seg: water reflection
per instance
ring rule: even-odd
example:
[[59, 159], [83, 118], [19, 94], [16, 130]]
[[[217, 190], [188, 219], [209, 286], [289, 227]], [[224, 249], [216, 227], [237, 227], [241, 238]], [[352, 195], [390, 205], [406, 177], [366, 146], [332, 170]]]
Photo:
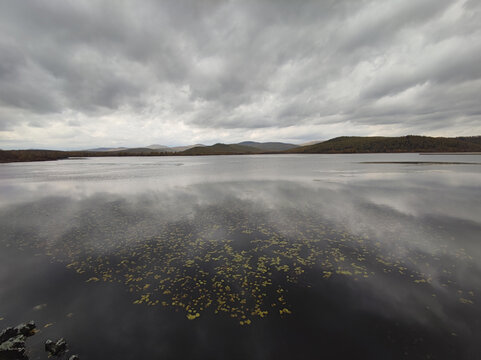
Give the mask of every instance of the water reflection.
[[[14, 323], [30, 316], [44, 322], [43, 334], [59, 333], [75, 342], [76, 351], [91, 358], [111, 357], [128, 358], [136, 357], [255, 358], [340, 355], [362, 357], [475, 357], [480, 349], [475, 340], [481, 334], [479, 296], [481, 281], [479, 234], [481, 230], [479, 186], [480, 172], [474, 167], [431, 167], [362, 165], [347, 157], [333, 165], [321, 157], [265, 157], [198, 158], [163, 164], [152, 160], [138, 165], [133, 159], [110, 163], [79, 160], [73, 165], [32, 165], [31, 171], [17, 166], [9, 168], [2, 186], [14, 194], [4, 199], [0, 214], [1, 252], [1, 316]], [[100, 332], [91, 328], [96, 322], [105, 326]], [[34, 312], [33, 307], [44, 302], [48, 306]], [[95, 168], [107, 166], [104, 174]]]

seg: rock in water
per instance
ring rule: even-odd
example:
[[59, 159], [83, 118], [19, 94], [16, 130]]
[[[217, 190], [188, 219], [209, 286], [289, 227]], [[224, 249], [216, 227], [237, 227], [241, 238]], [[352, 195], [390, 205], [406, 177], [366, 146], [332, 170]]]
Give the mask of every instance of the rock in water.
[[45, 351], [51, 353], [53, 350], [55, 346], [55, 344], [52, 340], [48, 339], [47, 341], [46, 339], [45, 346]]
[[26, 354], [25, 343], [27, 337], [34, 335], [36, 326], [35, 327], [35, 322], [31, 321], [25, 324], [21, 324], [14, 328], [11, 327], [7, 328], [0, 333], [0, 359], [5, 360], [29, 360]]
[[0, 359], [5, 360], [9, 359], [10, 360], [27, 360], [28, 358], [25, 353], [26, 349], [25, 348], [25, 342], [26, 338], [22, 334], [17, 336], [13, 337], [4, 342], [0, 344]]
[[[21, 324], [15, 327], [9, 327], [0, 332], [0, 360], [28, 360], [26, 353], [25, 343], [27, 338], [35, 334], [36, 324], [32, 321]], [[57, 357], [63, 355], [67, 350], [67, 344], [65, 339], [61, 338], [55, 342], [51, 340], [47, 340], [45, 344], [45, 350], [48, 352], [49, 356], [53, 356]], [[79, 355], [72, 355], [68, 360], [79, 360]]]
[[0, 333], [0, 344], [1, 344], [9, 339], [18, 335], [17, 330], [11, 327], [9, 327], [5, 329]]
[[57, 356], [63, 354], [67, 349], [67, 345], [66, 340], [62, 338], [54, 342], [52, 340], [48, 339], [45, 344], [45, 351], [49, 353], [49, 355], [53, 356]]
[[18, 325], [15, 329], [18, 333], [23, 335], [27, 337], [29, 337], [35, 334], [35, 330], [36, 326], [34, 322], [35, 321], [30, 321], [30, 322]]

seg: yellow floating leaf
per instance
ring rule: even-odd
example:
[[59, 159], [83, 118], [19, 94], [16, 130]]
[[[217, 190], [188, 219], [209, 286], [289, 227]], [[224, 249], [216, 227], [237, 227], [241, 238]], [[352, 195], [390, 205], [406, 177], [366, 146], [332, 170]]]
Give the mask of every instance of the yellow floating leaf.
[[186, 315], [189, 320], [193, 320], [199, 317], [201, 315], [198, 313], [194, 313], [196, 314], [188, 314]]

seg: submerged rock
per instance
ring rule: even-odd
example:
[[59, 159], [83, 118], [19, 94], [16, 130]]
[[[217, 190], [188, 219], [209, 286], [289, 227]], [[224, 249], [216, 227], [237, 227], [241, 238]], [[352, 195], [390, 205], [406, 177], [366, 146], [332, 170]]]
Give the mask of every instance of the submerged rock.
[[35, 322], [31, 321], [27, 323], [21, 324], [14, 328], [10, 327], [3, 330], [0, 334], [0, 359], [5, 360], [28, 360], [28, 356], [24, 353], [26, 352], [25, 343], [27, 338], [35, 334], [35, 327], [36, 329]]
[[43, 310], [46, 306], [47, 308], [47, 304], [43, 303], [45, 304], [40, 304], [33, 307], [34, 312], [35, 311], [38, 311]]

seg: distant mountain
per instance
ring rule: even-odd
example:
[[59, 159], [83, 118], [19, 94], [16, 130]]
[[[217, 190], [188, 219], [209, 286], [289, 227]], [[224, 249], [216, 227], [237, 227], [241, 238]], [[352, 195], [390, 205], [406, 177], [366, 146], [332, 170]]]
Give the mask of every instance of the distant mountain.
[[320, 140], [315, 140], [307, 142], [297, 145], [300, 146], [307, 146], [317, 144], [323, 142]]
[[99, 147], [101, 148], [97, 148], [85, 150], [85, 151], [94, 152], [114, 151], [120, 151], [128, 149], [129, 148], [123, 147], [114, 148], [108, 147]]
[[481, 152], [481, 144], [476, 143], [476, 141], [469, 141], [459, 138], [446, 138], [438, 137], [416, 136], [409, 135], [400, 137], [339, 137], [322, 142], [317, 144], [299, 147], [286, 151], [292, 153], [387, 153], [410, 152]]
[[226, 144], [218, 143], [211, 146], [201, 146], [190, 148], [177, 154], [184, 155], [222, 155], [245, 154], [259, 153], [263, 151], [259, 149], [247, 146], [236, 144]]
[[182, 146], [171, 147], [169, 151], [174, 152], [180, 152], [196, 147], [204, 147], [207, 145], [201, 144], [196, 144], [192, 145]]
[[129, 148], [125, 147], [112, 148], [110, 147], [103, 147], [85, 150], [89, 152], [125, 152], [132, 153], [165, 152], [179, 152], [195, 147], [201, 147], [206, 146], [202, 144], [198, 144], [182, 146], [171, 147], [164, 145], [157, 144], [154, 144], [144, 147]]
[[120, 154], [124, 154], [128, 153], [135, 154], [146, 154], [161, 153], [170, 152], [168, 147], [166, 148], [154, 148], [144, 147], [141, 147], [137, 148], [129, 148], [119, 151]]
[[264, 143], [249, 141], [245, 141], [240, 143], [236, 145], [246, 146], [269, 152], [276, 152], [283, 151], [291, 149], [298, 147], [298, 145], [288, 143], [276, 142], [262, 142]]
[[[157, 151], [164, 152], [179, 152], [187, 150], [191, 148], [198, 147], [203, 147], [206, 145], [200, 144], [181, 146], [170, 147], [168, 146], [155, 144], [153, 145], [147, 146], [146, 148]], [[143, 149], [141, 148], [137, 148], [137, 150], [139, 149]]]
[[154, 150], [158, 150], [169, 149], [171, 148], [168, 146], [156, 144], [153, 144], [146, 147], [147, 148]]

